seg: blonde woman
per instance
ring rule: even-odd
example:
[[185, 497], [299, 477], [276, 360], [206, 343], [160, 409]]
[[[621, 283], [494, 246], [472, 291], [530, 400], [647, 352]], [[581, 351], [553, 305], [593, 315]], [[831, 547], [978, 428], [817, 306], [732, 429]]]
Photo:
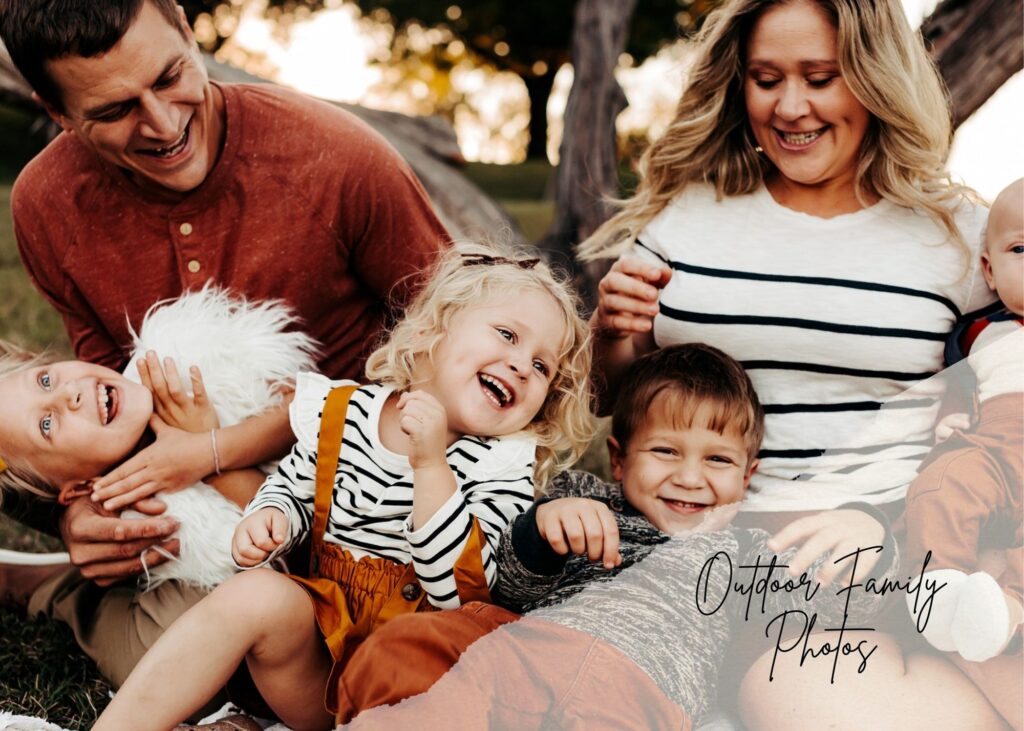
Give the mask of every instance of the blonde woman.
[[[730, 0], [707, 20], [699, 53], [673, 123], [644, 156], [643, 178], [635, 196], [580, 248], [582, 258], [619, 257], [599, 286], [599, 306], [591, 321], [597, 338], [595, 359], [607, 391], [613, 392], [620, 372], [638, 355], [673, 343], [703, 341], [720, 348], [744, 364], [766, 409], [766, 430], [760, 465], [741, 519], [776, 530], [807, 511], [830, 510], [853, 500], [871, 503], [896, 516], [921, 458], [929, 451], [941, 391], [927, 379], [942, 369], [944, 340], [959, 317], [993, 302], [978, 266], [977, 252], [986, 213], [967, 190], [951, 181], [945, 167], [951, 136], [949, 108], [938, 75], [896, 0]], [[812, 727], [860, 728], [878, 712], [901, 728], [998, 728], [1000, 722], [975, 687], [938, 657], [904, 656], [892, 639], [873, 631], [870, 644], [880, 644], [865, 676], [842, 668], [830, 684], [831, 661], [780, 658], [768, 687], [770, 652], [745, 678], [742, 714], [752, 728], [793, 728], [796, 705]]]

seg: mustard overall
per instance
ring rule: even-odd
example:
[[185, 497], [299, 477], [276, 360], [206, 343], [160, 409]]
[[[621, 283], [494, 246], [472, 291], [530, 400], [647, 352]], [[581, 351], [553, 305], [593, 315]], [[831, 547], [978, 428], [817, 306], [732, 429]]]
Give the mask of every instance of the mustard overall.
[[[333, 665], [325, 691], [325, 706], [332, 714], [337, 711], [336, 692], [337, 680], [348, 659], [362, 641], [372, 632], [394, 617], [413, 612], [434, 610], [417, 580], [412, 564], [403, 565], [384, 558], [365, 556], [357, 560], [344, 548], [325, 541], [348, 404], [356, 385], [332, 389], [326, 400], [321, 419], [317, 453], [310, 579], [289, 575], [307, 591], [312, 601], [317, 624], [333, 660]], [[473, 529], [455, 568], [455, 574], [461, 601], [489, 600], [489, 592], [484, 575], [480, 551], [484, 536], [475, 520]]]

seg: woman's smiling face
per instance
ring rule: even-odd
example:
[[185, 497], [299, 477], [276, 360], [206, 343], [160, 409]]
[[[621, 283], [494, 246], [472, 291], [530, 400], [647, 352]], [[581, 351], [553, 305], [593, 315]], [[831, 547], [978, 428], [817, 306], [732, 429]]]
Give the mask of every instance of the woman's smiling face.
[[750, 127], [758, 144], [777, 169], [783, 183], [804, 186], [848, 185], [852, 192], [863, 140], [872, 116], [851, 92], [840, 72], [837, 57], [837, 31], [824, 11], [811, 0], [793, 0], [785, 4], [771, 7], [757, 19], [747, 43], [744, 93]]
[[56, 487], [98, 477], [129, 455], [135, 448], [144, 433], [153, 411], [152, 396], [146, 388], [105, 367], [80, 361], [65, 361], [35, 367], [0, 378], [0, 453], [10, 461], [26, 464]]

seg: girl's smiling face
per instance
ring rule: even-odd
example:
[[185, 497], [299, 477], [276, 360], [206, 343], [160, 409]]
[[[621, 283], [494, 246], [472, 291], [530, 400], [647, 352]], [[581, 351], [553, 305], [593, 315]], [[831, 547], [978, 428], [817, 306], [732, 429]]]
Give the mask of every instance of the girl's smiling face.
[[559, 355], [567, 335], [567, 325], [557, 301], [544, 290], [537, 288], [514, 293], [496, 294], [478, 305], [467, 306], [452, 317], [446, 335], [435, 351], [432, 364], [423, 359], [415, 387], [428, 392], [440, 401], [447, 413], [450, 443], [460, 435], [499, 436], [526, 429], [543, 405], [559, 365]]
[[146, 388], [105, 367], [80, 361], [65, 361], [40, 366], [13, 373], [0, 379], [0, 451], [9, 461], [24, 463], [57, 488], [98, 477], [129, 455], [138, 444], [153, 412], [152, 396]]
[[814, 187], [837, 183], [852, 190], [862, 143], [872, 116], [850, 90], [840, 72], [837, 57], [837, 32], [822, 8], [809, 0], [793, 0], [767, 9], [756, 22], [747, 43], [744, 93], [750, 127], [757, 142], [777, 169], [779, 183]]

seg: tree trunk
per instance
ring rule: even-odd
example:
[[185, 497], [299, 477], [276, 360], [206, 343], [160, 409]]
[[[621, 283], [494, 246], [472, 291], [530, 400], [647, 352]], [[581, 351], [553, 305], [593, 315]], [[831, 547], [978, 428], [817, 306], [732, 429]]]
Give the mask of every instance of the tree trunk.
[[572, 41], [572, 63], [575, 74], [565, 113], [565, 126], [555, 184], [555, 222], [539, 244], [549, 257], [565, 265], [575, 277], [585, 302], [592, 304], [596, 299], [595, 277], [577, 264], [572, 247], [594, 231], [612, 213], [606, 198], [619, 196], [617, 144], [614, 120], [626, 106], [625, 95], [614, 76], [614, 70], [627, 42], [630, 22], [638, 0], [577, 0]]
[[921, 31], [949, 91], [952, 103], [954, 129], [962, 123], [1024, 65], [1024, 4], [1019, 0], [944, 0], [922, 24]]
[[523, 77], [528, 93], [530, 106], [529, 139], [527, 150], [527, 159], [534, 159], [547, 160], [547, 138], [548, 134], [547, 113], [547, 105], [553, 86], [557, 68], [549, 68], [547, 72], [539, 77], [529, 74]]

